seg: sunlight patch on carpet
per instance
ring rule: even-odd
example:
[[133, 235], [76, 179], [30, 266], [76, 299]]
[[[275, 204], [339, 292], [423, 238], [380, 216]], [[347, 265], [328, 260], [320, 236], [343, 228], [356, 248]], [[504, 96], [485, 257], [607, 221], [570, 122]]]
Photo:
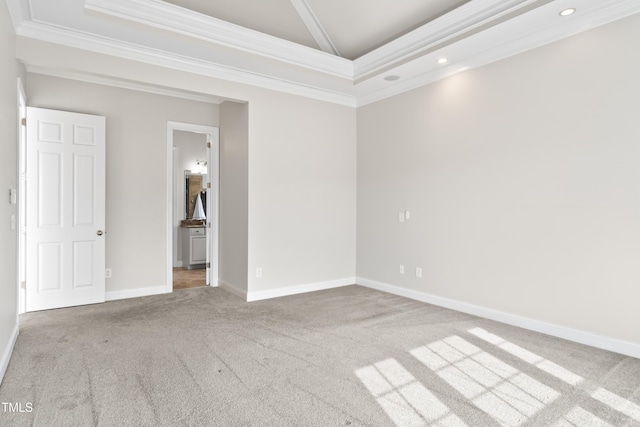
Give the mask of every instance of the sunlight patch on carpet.
[[617, 411], [636, 421], [640, 422], [640, 406], [624, 398], [602, 388], [599, 388], [591, 394], [593, 398], [607, 405]]
[[614, 426], [591, 413], [580, 407], [575, 407], [570, 411], [561, 419], [554, 423], [551, 427], [614, 427]]
[[355, 373], [367, 389], [376, 399], [378, 403], [397, 426], [420, 425], [463, 427], [468, 425], [450, 411], [448, 407], [443, 403], [395, 359], [390, 358], [356, 370]]
[[560, 396], [559, 392], [523, 373], [458, 336], [449, 337], [415, 349], [410, 352], [414, 357], [434, 372], [454, 389], [499, 423], [506, 426], [519, 426]]
[[472, 328], [468, 332], [485, 341], [495, 345], [510, 354], [522, 360], [535, 366], [545, 372], [571, 385], [577, 385], [583, 381], [582, 377], [546, 359], [504, 339], [481, 328]]

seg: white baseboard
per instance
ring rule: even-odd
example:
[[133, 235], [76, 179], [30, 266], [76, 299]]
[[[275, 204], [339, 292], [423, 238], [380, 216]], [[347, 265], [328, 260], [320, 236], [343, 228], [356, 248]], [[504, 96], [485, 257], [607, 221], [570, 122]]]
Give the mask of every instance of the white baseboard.
[[640, 359], [640, 343], [635, 343], [575, 329], [492, 309], [434, 295], [367, 279], [358, 277], [356, 283], [363, 286], [400, 296], [447, 308], [538, 332], [586, 345], [615, 352]]
[[162, 294], [167, 293], [167, 287], [163, 285], [164, 286], [147, 287], [143, 288], [139, 288], [127, 290], [115, 291], [106, 292], [106, 301], [110, 301], [131, 298]]
[[16, 323], [10, 337], [8, 342], [3, 351], [0, 361], [0, 384], [1, 384], [7, 369], [19, 332], [19, 325], [16, 319]]
[[221, 280], [218, 281], [218, 286], [228, 292], [236, 296], [237, 296], [246, 301], [247, 297], [247, 291], [244, 290], [238, 287], [237, 286]]
[[347, 278], [330, 281], [313, 283], [286, 287], [269, 290], [253, 292], [247, 292], [247, 302], [256, 301], [293, 295], [310, 292], [329, 289], [356, 284], [356, 280], [355, 276], [350, 278]]

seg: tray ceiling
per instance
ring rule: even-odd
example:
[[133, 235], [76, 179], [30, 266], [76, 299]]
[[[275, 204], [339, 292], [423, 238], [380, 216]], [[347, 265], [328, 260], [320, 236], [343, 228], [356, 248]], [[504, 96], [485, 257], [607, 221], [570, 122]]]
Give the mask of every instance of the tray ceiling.
[[[499, 0], [211, 0], [7, 0], [17, 36], [39, 40], [194, 73], [352, 106], [367, 104], [519, 53], [640, 12], [640, 0]], [[23, 59], [29, 71], [82, 78], [106, 83], [113, 77], [83, 70], [67, 70], [40, 58], [36, 59]], [[560, 11], [576, 7], [576, 13], [561, 17]], [[143, 87], [144, 81], [127, 81], [131, 85]]]
[[314, 39], [305, 22], [296, 9], [301, 3], [306, 1], [306, 6], [335, 48], [338, 56], [353, 60], [391, 40], [396, 38], [454, 9], [471, 0], [399, 0], [301, 0], [297, 1], [283, 0], [223, 0], [204, 2], [200, 0], [166, 0], [169, 3], [238, 25], [313, 48], [323, 49]]

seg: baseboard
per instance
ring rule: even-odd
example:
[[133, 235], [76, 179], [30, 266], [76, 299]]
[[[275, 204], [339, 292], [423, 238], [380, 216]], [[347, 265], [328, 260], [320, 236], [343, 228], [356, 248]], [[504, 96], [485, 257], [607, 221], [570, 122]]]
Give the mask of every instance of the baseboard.
[[19, 325], [16, 319], [16, 323], [10, 337], [9, 341], [5, 347], [2, 353], [2, 357], [0, 360], [0, 384], [1, 384], [9, 364], [13, 351], [19, 332]]
[[127, 290], [115, 291], [106, 292], [106, 300], [109, 301], [140, 297], [167, 293], [167, 287], [163, 285], [163, 286], [148, 287], [144, 288], [139, 288]]
[[218, 283], [218, 287], [236, 296], [237, 296], [246, 301], [247, 297], [247, 291], [241, 289], [235, 285], [229, 283], [221, 280], [219, 280]]
[[356, 284], [356, 280], [355, 276], [350, 278], [338, 279], [337, 280], [313, 283], [279, 288], [271, 290], [252, 292], [247, 292], [247, 301], [249, 302], [281, 297], [316, 291], [329, 289]]
[[438, 296], [367, 279], [358, 277], [355, 282], [359, 285], [435, 305], [515, 326], [598, 348], [637, 358], [640, 358], [640, 344], [600, 335], [517, 315]]

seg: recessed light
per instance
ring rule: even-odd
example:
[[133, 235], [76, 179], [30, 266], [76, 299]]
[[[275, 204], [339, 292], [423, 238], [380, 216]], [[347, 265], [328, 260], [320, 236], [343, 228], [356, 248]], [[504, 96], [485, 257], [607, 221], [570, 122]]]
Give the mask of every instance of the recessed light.
[[397, 75], [389, 75], [384, 77], [384, 80], [389, 81], [394, 81], [399, 79], [399, 76]]
[[438, 64], [446, 64], [448, 61], [448, 59], [443, 57], [444, 58], [439, 58], [437, 61]]
[[559, 13], [560, 15], [561, 16], [567, 16], [571, 15], [576, 12], [576, 9], [574, 8], [568, 8], [563, 10]]

